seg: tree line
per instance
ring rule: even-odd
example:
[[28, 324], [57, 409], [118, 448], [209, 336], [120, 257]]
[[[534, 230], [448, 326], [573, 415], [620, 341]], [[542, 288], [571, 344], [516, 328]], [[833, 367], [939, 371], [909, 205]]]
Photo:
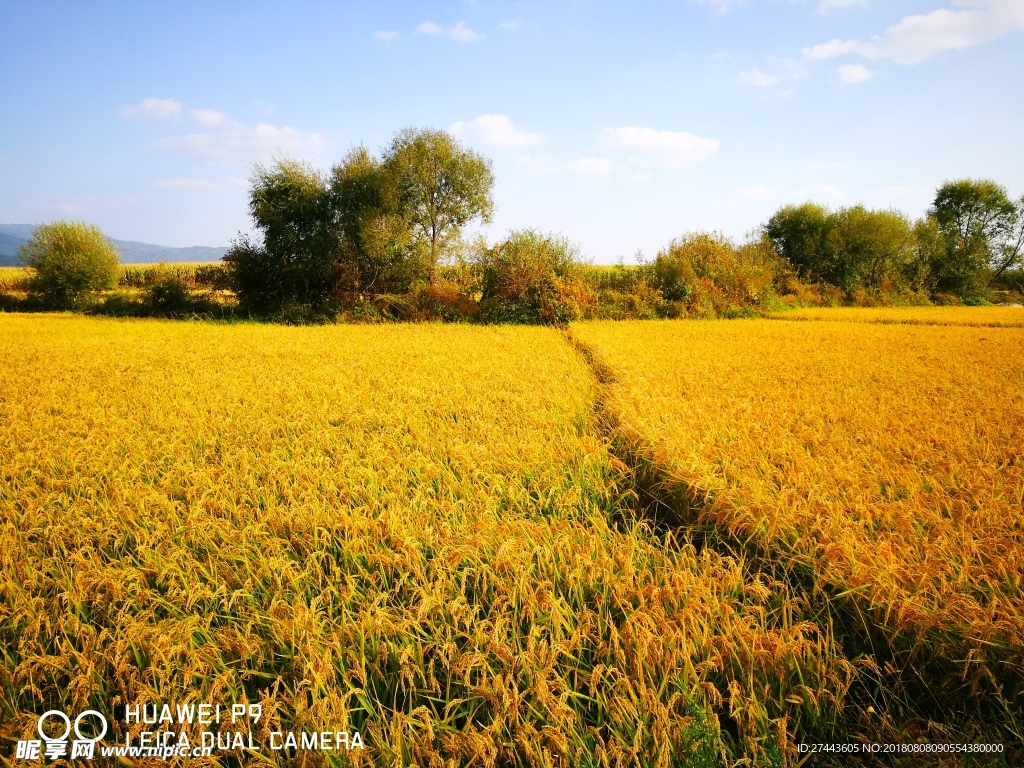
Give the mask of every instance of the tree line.
[[[195, 287], [230, 289], [242, 313], [297, 322], [315, 319], [473, 319], [491, 322], [560, 322], [589, 317], [668, 317], [748, 314], [802, 304], [984, 303], [998, 298], [997, 289], [1015, 288], [1019, 294], [1024, 241], [1024, 196], [1015, 200], [995, 181], [963, 179], [942, 184], [925, 216], [915, 221], [898, 210], [872, 210], [859, 205], [832, 210], [812, 202], [779, 208], [748, 242], [737, 244], [716, 233], [691, 233], [671, 242], [651, 261], [628, 267], [601, 267], [584, 263], [577, 247], [562, 236], [528, 229], [511, 232], [497, 243], [464, 240], [464, 228], [473, 221], [492, 221], [494, 177], [490, 159], [463, 146], [445, 131], [408, 128], [399, 132], [378, 155], [357, 146], [326, 173], [291, 158], [253, 167], [248, 208], [257, 234], [237, 237], [219, 270], [205, 270], [199, 279], [165, 268], [148, 281], [138, 314], [176, 314], [196, 310]], [[80, 223], [57, 222], [39, 227], [22, 252], [23, 263], [35, 269], [29, 287], [28, 306], [74, 307], [90, 292], [110, 289], [116, 281], [117, 253], [97, 229]], [[130, 306], [122, 296], [105, 299], [107, 308]]]
[[1003, 276], [1020, 265], [1024, 246], [1024, 196], [1014, 202], [1005, 188], [990, 180], [963, 179], [944, 183], [937, 191], [932, 205], [924, 217], [913, 223], [904, 213], [894, 210], [869, 210], [860, 205], [831, 211], [814, 203], [785, 207], [776, 212], [762, 229], [781, 257], [791, 264], [803, 279], [835, 286], [852, 295], [858, 291], [905, 290], [925, 291], [932, 299], [948, 297], [963, 300], [984, 300]]

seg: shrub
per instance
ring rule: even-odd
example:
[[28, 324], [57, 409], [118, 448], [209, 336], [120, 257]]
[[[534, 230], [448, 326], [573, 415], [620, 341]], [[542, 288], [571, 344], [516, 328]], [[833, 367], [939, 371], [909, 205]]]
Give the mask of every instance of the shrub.
[[180, 270], [169, 267], [162, 263], [149, 271], [149, 283], [143, 294], [145, 303], [148, 309], [152, 314], [169, 316], [190, 311], [191, 305], [191, 296], [189, 287]]
[[259, 242], [253, 240], [246, 235], [240, 235], [224, 258], [231, 275], [231, 285], [241, 304], [255, 311], [270, 311], [281, 308], [288, 300], [288, 291], [279, 274], [283, 265]]
[[668, 316], [714, 316], [728, 310], [734, 314], [738, 310], [766, 307], [775, 296], [777, 288], [793, 276], [766, 241], [756, 241], [737, 248], [721, 234], [694, 233], [676, 239], [658, 254], [651, 268], [652, 284], [660, 290], [666, 302], [677, 306], [664, 308], [662, 313]]
[[422, 282], [415, 284], [409, 295], [409, 310], [408, 319], [456, 321], [473, 319], [479, 314], [479, 306], [473, 295], [467, 290], [465, 285], [457, 281], [437, 276], [433, 284]]
[[490, 248], [481, 242], [477, 247], [476, 262], [482, 278], [481, 317], [490, 322], [517, 322], [551, 324], [564, 323], [583, 317], [587, 306], [593, 303], [593, 297], [581, 280], [578, 249], [563, 236], [554, 234], [544, 235], [534, 229], [511, 231], [505, 241]]
[[115, 285], [118, 276], [119, 256], [117, 249], [96, 226], [77, 221], [59, 221], [37, 227], [30, 239], [20, 250], [21, 261], [35, 271], [29, 286], [32, 296], [46, 305], [58, 308], [70, 308], [92, 293], [111, 288]]
[[231, 290], [231, 273], [226, 264], [222, 263], [197, 264], [193, 273], [193, 282], [196, 287], [204, 287], [215, 291]]

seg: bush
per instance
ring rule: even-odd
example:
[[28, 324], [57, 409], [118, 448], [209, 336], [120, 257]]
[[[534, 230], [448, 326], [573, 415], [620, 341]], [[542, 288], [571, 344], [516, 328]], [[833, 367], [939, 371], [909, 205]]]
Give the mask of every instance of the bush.
[[144, 301], [149, 312], [156, 315], [172, 316], [190, 311], [192, 302], [189, 287], [180, 270], [171, 268], [162, 263], [149, 271], [149, 283], [143, 294]]
[[226, 263], [196, 264], [193, 273], [193, 282], [195, 287], [203, 287], [217, 291], [231, 290], [231, 274]]
[[30, 239], [20, 250], [20, 258], [25, 265], [36, 270], [29, 283], [30, 294], [45, 305], [57, 308], [71, 308], [91, 293], [112, 288], [116, 283], [119, 267], [119, 255], [116, 248], [97, 227], [78, 221], [59, 221], [37, 227]]
[[651, 268], [653, 286], [660, 290], [665, 301], [672, 306], [663, 308], [662, 313], [668, 316], [694, 315], [702, 317], [736, 313], [743, 310], [767, 307], [787, 279], [792, 279], [792, 273], [775, 253], [767, 241], [756, 241], [738, 248], [720, 234], [694, 233], [674, 240], [658, 254]]
[[481, 275], [481, 318], [491, 322], [513, 322], [551, 324], [565, 323], [583, 317], [588, 306], [594, 303], [594, 298], [582, 281], [578, 249], [561, 235], [545, 235], [529, 229], [510, 232], [506, 240], [492, 247], [482, 243], [477, 246], [476, 263]]

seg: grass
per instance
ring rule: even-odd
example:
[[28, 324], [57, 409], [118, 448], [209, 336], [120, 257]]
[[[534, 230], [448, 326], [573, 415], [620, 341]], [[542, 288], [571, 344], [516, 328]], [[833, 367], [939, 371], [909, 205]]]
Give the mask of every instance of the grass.
[[[924, 681], [927, 694], [962, 712], [983, 691], [990, 697], [1005, 734], [1021, 739], [1024, 680], [1024, 600], [1022, 596], [1024, 501], [1024, 329], [808, 321], [796, 323], [763, 320], [697, 323], [668, 321], [577, 324], [571, 332], [613, 377], [605, 399], [622, 441], [658, 470], [660, 481], [683, 502], [680, 508], [810, 583], [818, 598], [849, 609], [835, 621], [870, 623], [869, 640], [880, 629], [904, 675]], [[821, 317], [934, 317], [949, 312], [957, 323], [1021, 310], [937, 310], [830, 310]]]
[[262, 702], [267, 715], [257, 739], [270, 730], [361, 730], [368, 749], [345, 757], [355, 765], [650, 766], [784, 763], [801, 737], [825, 733], [837, 720], [855, 668], [838, 654], [828, 628], [802, 619], [802, 599], [743, 559], [696, 546], [683, 534], [659, 536], [632, 512], [628, 472], [609, 451], [596, 422], [597, 381], [558, 331], [543, 328], [442, 325], [290, 327], [19, 314], [0, 316], [0, 736], [8, 754], [13, 740], [33, 734], [37, 715], [48, 709], [117, 711], [129, 702]]

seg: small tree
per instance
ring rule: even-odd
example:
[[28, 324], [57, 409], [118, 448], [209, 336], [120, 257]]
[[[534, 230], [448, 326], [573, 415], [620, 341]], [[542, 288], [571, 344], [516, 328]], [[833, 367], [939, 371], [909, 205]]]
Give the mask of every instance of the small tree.
[[20, 257], [23, 264], [36, 270], [30, 282], [30, 292], [50, 306], [62, 308], [72, 307], [91, 293], [115, 287], [118, 274], [119, 256], [117, 249], [104, 235], [98, 227], [78, 221], [59, 221], [38, 226], [28, 242], [20, 247]]
[[494, 179], [490, 161], [482, 155], [466, 149], [448, 133], [436, 130], [407, 128], [398, 133], [383, 154], [382, 167], [396, 196], [397, 207], [412, 227], [414, 235], [425, 247], [429, 278], [433, 282], [439, 260], [466, 224], [477, 218], [486, 223], [490, 223], [494, 207], [492, 194]]
[[1020, 199], [1015, 202], [1013, 215], [1007, 217], [1004, 225], [1001, 229], [990, 262], [993, 272], [990, 283], [995, 282], [1008, 270], [1024, 266], [1024, 194]]

